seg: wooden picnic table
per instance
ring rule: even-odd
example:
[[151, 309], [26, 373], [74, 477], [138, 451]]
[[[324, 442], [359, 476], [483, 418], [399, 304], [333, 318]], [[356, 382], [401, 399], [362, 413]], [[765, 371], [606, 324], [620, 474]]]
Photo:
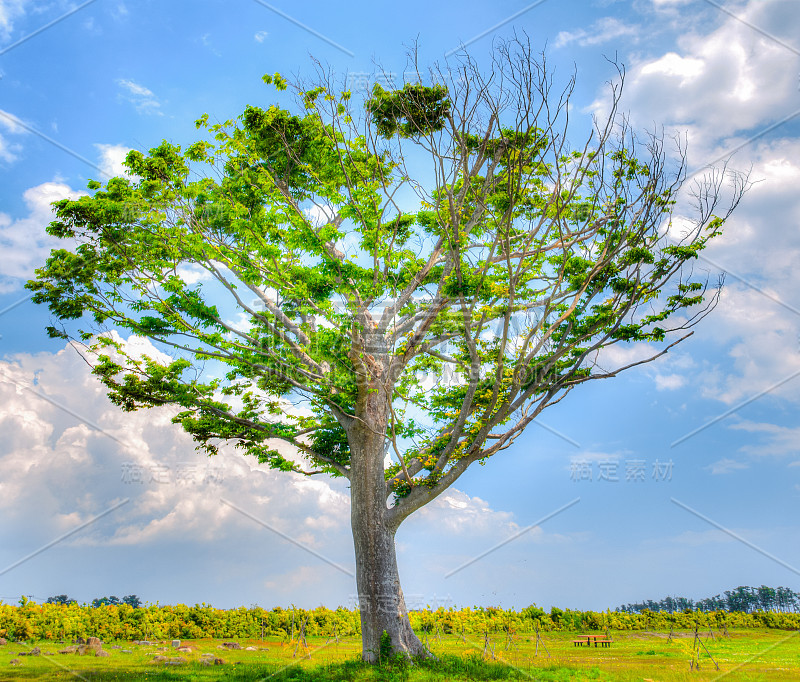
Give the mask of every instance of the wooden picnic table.
[[603, 634], [583, 634], [578, 636], [579, 638], [573, 641], [573, 646], [581, 646], [585, 643], [587, 646], [591, 646], [593, 640], [595, 648], [599, 645], [603, 647], [611, 646], [612, 640]]

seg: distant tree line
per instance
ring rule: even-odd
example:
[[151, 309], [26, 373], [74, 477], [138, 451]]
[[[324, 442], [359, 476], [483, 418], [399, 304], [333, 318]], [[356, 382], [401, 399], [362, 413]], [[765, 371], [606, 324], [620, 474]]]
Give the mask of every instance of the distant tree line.
[[[112, 595], [94, 599], [91, 603], [91, 607], [98, 608], [107, 605], [111, 605], [118, 606], [122, 604], [127, 604], [134, 608], [139, 608], [142, 604], [141, 600], [135, 595], [128, 595], [121, 598]], [[63, 604], [65, 605], [77, 603], [77, 601], [68, 597], [67, 595], [63, 594], [50, 597], [44, 602], [48, 604]]]
[[[88, 604], [66, 603], [38, 604], [23, 597], [18, 606], [0, 602], [0, 637], [13, 641], [49, 640], [66, 642], [79, 637], [98, 637], [104, 641], [167, 639], [235, 638], [250, 639], [273, 636], [287, 642], [304, 622], [306, 635], [326, 638], [361, 634], [360, 612], [358, 608], [316, 609], [243, 607], [232, 609], [219, 609], [206, 604], [148, 605], [136, 608], [126, 603], [95, 608]], [[538, 606], [532, 605], [519, 611], [488, 607], [413, 610], [409, 615], [412, 628], [431, 635], [467, 634], [480, 638], [486, 633], [503, 633], [530, 634], [537, 631], [592, 632], [646, 630], [650, 631], [730, 629], [751, 628], [800, 629], [800, 613], [700, 611], [668, 613], [664, 611], [638, 613], [579, 611], [552, 607], [549, 613]]]
[[646, 610], [653, 612], [665, 611], [670, 613], [697, 610], [705, 612], [719, 611], [753, 613], [757, 611], [792, 612], [800, 612], [800, 593], [785, 587], [774, 588], [763, 585], [757, 588], [742, 585], [733, 590], [727, 590], [722, 594], [696, 601], [683, 597], [667, 597], [659, 601], [647, 600], [640, 603], [627, 604], [617, 608], [617, 612], [640, 613]]

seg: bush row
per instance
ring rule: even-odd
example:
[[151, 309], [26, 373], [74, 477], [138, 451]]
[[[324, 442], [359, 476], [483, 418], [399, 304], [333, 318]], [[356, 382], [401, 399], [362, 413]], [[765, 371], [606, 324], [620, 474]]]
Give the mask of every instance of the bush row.
[[[78, 637], [96, 636], [106, 641], [120, 640], [171, 639], [288, 637], [299, 632], [302, 624], [308, 636], [346, 636], [360, 634], [359, 610], [342, 608], [286, 609], [278, 607], [269, 610], [258, 607], [223, 610], [205, 604], [164, 606], [156, 604], [135, 608], [127, 604], [95, 606], [75, 604], [37, 604], [23, 598], [18, 606], [0, 603], [0, 637], [17, 640], [72, 640]], [[538, 629], [544, 631], [629, 630], [709, 629], [762, 627], [785, 629], [800, 629], [800, 613], [757, 612], [753, 613], [688, 611], [675, 613], [646, 611], [639, 613], [577, 611], [552, 608], [549, 613], [534, 605], [518, 611], [489, 607], [411, 611], [410, 618], [412, 626], [418, 633], [469, 634], [508, 632], [519, 634], [531, 633]]]

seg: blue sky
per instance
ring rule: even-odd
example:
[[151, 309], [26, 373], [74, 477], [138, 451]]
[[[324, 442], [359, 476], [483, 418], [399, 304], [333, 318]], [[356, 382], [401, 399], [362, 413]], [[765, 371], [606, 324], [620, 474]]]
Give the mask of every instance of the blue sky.
[[[728, 274], [721, 302], [692, 337], [660, 360], [614, 379], [582, 387], [544, 414], [511, 449], [468, 473], [445, 495], [407, 521], [398, 533], [400, 572], [409, 605], [563, 606], [596, 610], [669, 594], [700, 598], [743, 584], [800, 587], [800, 425], [796, 414], [800, 399], [800, 138], [800, 12], [793, 0], [749, 2], [680, 0], [418, 3], [263, 3], [258, 0], [76, 3], [0, 0], [0, 519], [0, 599], [14, 603], [23, 593], [39, 599], [64, 592], [81, 601], [109, 594], [136, 594], [146, 601], [248, 605], [352, 605], [354, 586], [347, 489], [341, 481], [309, 480], [272, 472], [230, 451], [208, 463], [163, 412], [122, 414], [107, 401], [76, 351], [45, 336], [48, 315], [27, 300], [23, 285], [54, 244], [45, 232], [51, 201], [85, 192], [87, 180], [118, 172], [126, 150], [195, 140], [194, 122], [203, 112], [220, 121], [237, 116], [247, 104], [267, 106], [275, 95], [259, 78], [274, 71], [311, 77], [313, 55], [351, 83], [373, 82], [380, 69], [401, 79], [409, 45], [418, 40], [421, 64], [441, 60], [463, 43], [484, 64], [495, 40], [525, 30], [563, 82], [576, 70], [578, 81], [570, 113], [579, 131], [603, 108], [613, 69], [605, 58], [616, 55], [628, 70], [622, 107], [640, 131], [655, 126], [686, 136], [690, 169], [729, 161], [757, 181], [698, 270]], [[618, 348], [618, 361], [643, 357], [647, 347]]]

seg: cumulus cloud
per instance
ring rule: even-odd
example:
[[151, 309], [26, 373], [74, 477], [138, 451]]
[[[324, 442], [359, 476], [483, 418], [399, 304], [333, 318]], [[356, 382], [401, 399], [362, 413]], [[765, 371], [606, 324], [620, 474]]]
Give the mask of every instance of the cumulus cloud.
[[[700, 342], [710, 354], [703, 367], [697, 367], [694, 376], [704, 395], [731, 405], [750, 397], [787, 378], [800, 369], [798, 338], [800, 334], [800, 301], [795, 294], [800, 288], [800, 274], [795, 266], [800, 256], [800, 233], [790, 227], [800, 223], [800, 207], [795, 188], [800, 177], [800, 166], [795, 160], [800, 152], [800, 141], [788, 139], [778, 139], [755, 144], [747, 150], [752, 167], [751, 177], [755, 182], [725, 227], [722, 237], [715, 239], [694, 265], [696, 276], [709, 278], [712, 283], [721, 274], [725, 274], [725, 283], [719, 303], [709, 318], [699, 328], [691, 346], [701, 352]], [[800, 400], [800, 383], [790, 381], [772, 391], [770, 396]]]
[[[690, 172], [710, 164], [720, 166], [729, 155], [731, 167], [750, 171], [752, 186], [718, 237], [694, 264], [695, 274], [713, 281], [726, 271], [726, 284], [717, 307], [692, 340], [692, 352], [698, 360], [690, 375], [658, 367], [661, 373], [654, 376], [658, 389], [680, 388], [682, 376], [706, 396], [730, 405], [753, 396], [800, 370], [797, 340], [800, 329], [800, 275], [795, 265], [800, 257], [800, 204], [795, 190], [800, 180], [800, 144], [788, 124], [772, 127], [798, 110], [796, 54], [786, 47], [800, 31], [800, 19], [793, 2], [756, 2], [751, 0], [736, 11], [740, 20], [714, 11], [684, 34], [669, 51], [653, 54], [639, 53], [629, 62], [623, 107], [636, 129], [663, 123], [667, 130], [687, 133]], [[693, 182], [689, 183], [669, 233], [676, 238], [685, 222]], [[772, 397], [800, 400], [800, 382], [788, 382], [768, 394]], [[597, 99], [592, 107], [597, 114], [607, 110], [605, 95]], [[654, 4], [656, 10], [675, 10], [678, 3], [663, 1]], [[723, 200], [730, 196], [728, 186], [722, 185]], [[716, 22], [713, 28], [706, 30], [708, 20]], [[723, 201], [716, 212], [725, 210]]]
[[[237, 564], [249, 555], [248, 576], [261, 574], [258, 583], [271, 594], [270, 600], [298, 599], [298, 593], [330, 596], [331, 581], [337, 581], [341, 594], [352, 593], [352, 578], [319, 558], [320, 554], [348, 570], [353, 570], [349, 516], [350, 501], [346, 481], [275, 472], [225, 446], [214, 459], [195, 451], [193, 440], [170, 420], [176, 410], [165, 408], [125, 413], [108, 401], [106, 391], [75, 350], [70, 345], [55, 353], [17, 354], [0, 363], [0, 453], [0, 514], [4, 519], [1, 547], [19, 547], [20, 556], [85, 523], [87, 527], [59, 544], [62, 552], [102, 550], [107, 558], [130, 552], [173, 564], [173, 570], [183, 572], [187, 556], [218, 563], [221, 576], [246, 570]], [[432, 532], [437, 537], [452, 536], [453, 550], [437, 554], [437, 561], [452, 568], [463, 552], [472, 553], [523, 530], [508, 511], [496, 510], [482, 499], [452, 488], [409, 520], [414, 528]], [[165, 359], [162, 353], [146, 339], [117, 337], [129, 353]], [[566, 538], [533, 528], [514, 542], [565, 542]], [[151, 590], [169, 583], [168, 577], [150, 582]], [[122, 505], [93, 523], [89, 522], [115, 505]], [[260, 550], [270, 557], [268, 568], [261, 557]]]
[[[353, 580], [287, 540], [288, 536], [344, 566], [352, 566], [352, 544], [349, 537], [349, 499], [342, 481], [307, 482], [302, 476], [275, 472], [226, 447], [213, 459], [195, 451], [194, 443], [171, 419], [174, 410], [164, 409], [126, 413], [109, 403], [104, 389], [70, 346], [57, 353], [21, 354], [0, 363], [0, 463], [1, 569], [9, 566], [67, 533], [78, 531], [4, 575], [4, 594], [68, 592], [73, 597], [88, 599], [122, 588], [153, 601], [200, 603], [217, 582], [215, 603], [233, 606], [262, 599], [270, 605], [287, 599], [285, 591], [263, 587], [277, 576], [296, 573], [298, 565], [318, 566], [319, 586], [297, 587], [290, 600], [310, 608], [334, 592], [346, 594]], [[156, 355], [158, 350], [140, 341], [138, 351]], [[222, 502], [230, 499], [243, 513]]]
[[0, 263], [0, 294], [20, 289], [24, 281], [32, 275], [35, 268], [43, 264], [51, 249], [55, 247], [64, 247], [67, 243], [46, 233], [45, 228], [53, 220], [52, 202], [67, 198], [74, 199], [86, 193], [73, 189], [62, 182], [46, 182], [24, 191], [23, 199], [29, 211], [27, 217], [14, 220], [8, 214], [0, 213], [0, 246], [4, 255]]
[[732, 283], [723, 290], [720, 302], [708, 324], [709, 328], [702, 338], [707, 349], [725, 349], [724, 362], [707, 360], [695, 375], [703, 395], [733, 406], [742, 401], [753, 399], [779, 399], [800, 400], [800, 377], [795, 376], [800, 370], [800, 354], [797, 349], [800, 319], [792, 314], [785, 314], [782, 308], [760, 293], [741, 284]]
[[100, 151], [100, 159], [98, 164], [105, 174], [110, 177], [125, 176], [131, 176], [127, 169], [123, 164], [126, 156], [131, 151], [130, 147], [124, 145], [98, 144], [93, 145]]
[[[725, 228], [723, 237], [712, 242], [707, 254], [710, 259], [731, 270], [735, 276], [756, 276], [761, 279], [753, 284], [778, 287], [777, 294], [791, 303], [791, 293], [795, 290], [796, 260], [800, 250], [800, 236], [796, 230], [786, 227], [800, 223], [800, 203], [797, 199], [796, 188], [800, 180], [800, 139], [779, 138], [774, 140], [757, 142], [741, 152], [742, 159], [733, 159], [737, 166], [747, 162], [753, 165], [750, 174], [753, 185]], [[800, 301], [794, 301], [799, 309]], [[754, 258], [754, 252], [760, 257]]]
[[[712, 32], [689, 32], [678, 41], [677, 49], [658, 56], [637, 56], [627, 71], [626, 94], [623, 105], [630, 112], [634, 125], [652, 126], [654, 121], [672, 130], [688, 133], [691, 167], [701, 166], [734, 146], [732, 136], [742, 133], [746, 135], [756, 126], [765, 127], [797, 110], [796, 79], [796, 59], [786, 47], [764, 33], [770, 33], [789, 42], [800, 30], [800, 16], [786, 12], [786, 2], [756, 2], [751, 0], [740, 14], [742, 21], [725, 16]], [[599, 114], [608, 110], [608, 101], [604, 96], [596, 100], [592, 108]], [[747, 25], [770, 27], [768, 31], [760, 32]]]
[[[70, 248], [71, 242], [47, 235], [46, 228], [54, 218], [52, 203], [64, 199], [74, 199], [86, 195], [86, 191], [75, 189], [60, 181], [49, 181], [28, 189], [21, 196], [29, 212], [25, 217], [16, 218], [0, 211], [0, 245], [3, 255], [0, 265], [0, 294], [21, 289], [24, 282], [32, 276], [35, 268], [43, 265], [52, 248]], [[127, 174], [121, 163], [130, 148], [122, 145], [95, 144], [100, 154], [98, 165], [102, 171], [112, 177]], [[19, 133], [20, 127], [7, 122], [6, 129]], [[3, 158], [3, 141], [0, 137], [0, 158]], [[7, 120], [0, 116], [0, 126]]]
[[[673, 391], [684, 387], [696, 374], [696, 362], [683, 344], [670, 350], [667, 354], [650, 363], [646, 361], [659, 353], [665, 344], [660, 345], [642, 342], [634, 343], [619, 343], [601, 350], [594, 359], [597, 371], [611, 371], [637, 363], [643, 363], [633, 370], [652, 380], [657, 391]], [[677, 340], [677, 336], [670, 340]]]
[[480, 498], [471, 496], [458, 490], [447, 491], [417, 513], [420, 523], [435, 520], [439, 528], [450, 534], [477, 534], [485, 536], [509, 535], [519, 529], [513, 521], [513, 515], [508, 512], [492, 510], [488, 503]]
[[[0, 446], [0, 463], [4, 473], [0, 487], [0, 510], [9, 522], [27, 524], [31, 518], [55, 536], [119, 501], [130, 497], [130, 502], [115, 513], [113, 521], [81, 536], [81, 544], [144, 545], [191, 538], [198, 543], [211, 542], [222, 533], [251, 534], [259, 525], [219, 500], [227, 498], [273, 527], [310, 545], [323, 546], [349, 529], [349, 499], [338, 481], [308, 480], [299, 475], [277, 473], [226, 447], [213, 459], [195, 451], [193, 440], [170, 420], [175, 411], [167, 408], [126, 413], [111, 405], [100, 382], [90, 374], [84, 361], [71, 346], [56, 353], [20, 354], [0, 364], [0, 430], [7, 435]], [[164, 360], [163, 354], [147, 340], [133, 337], [125, 345], [128, 352]]]
[[415, 514], [410, 524], [415, 530], [434, 529], [437, 536], [441, 538], [455, 538], [458, 543], [457, 552], [463, 551], [465, 542], [471, 544], [469, 540], [476, 540], [486, 549], [499, 541], [517, 536], [514, 542], [557, 543], [570, 541], [568, 537], [554, 533], [546, 533], [541, 526], [528, 527], [517, 522], [513, 513], [503, 510], [493, 509], [488, 502], [477, 496], [470, 495], [458, 489], [452, 488], [442, 494]]

